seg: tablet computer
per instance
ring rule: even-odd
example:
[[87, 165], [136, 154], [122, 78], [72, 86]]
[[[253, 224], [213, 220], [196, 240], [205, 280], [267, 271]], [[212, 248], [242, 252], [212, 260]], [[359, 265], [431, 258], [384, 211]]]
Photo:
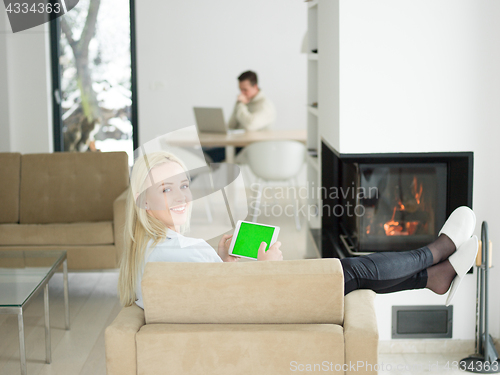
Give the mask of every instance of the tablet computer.
[[258, 250], [262, 242], [266, 242], [266, 251], [276, 242], [280, 228], [276, 226], [243, 221], [239, 220], [236, 225], [235, 231], [231, 240], [229, 251], [230, 255], [257, 260]]

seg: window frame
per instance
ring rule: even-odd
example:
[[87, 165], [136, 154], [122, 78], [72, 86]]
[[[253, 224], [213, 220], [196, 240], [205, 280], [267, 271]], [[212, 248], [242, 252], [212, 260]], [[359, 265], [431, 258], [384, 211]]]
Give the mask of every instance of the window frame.
[[[61, 30], [60, 25], [60, 17], [49, 22], [50, 36], [51, 72], [52, 78], [52, 102], [53, 124], [53, 142], [54, 152], [63, 152], [64, 148], [63, 144], [61, 94], [61, 68], [59, 63]], [[129, 0], [130, 12], [130, 42], [131, 64], [131, 84], [132, 104], [131, 108], [132, 114], [131, 116], [133, 149], [135, 150], [139, 147], [138, 128], [138, 106], [137, 83], [136, 48], [136, 28], [135, 5], [135, 0]]]

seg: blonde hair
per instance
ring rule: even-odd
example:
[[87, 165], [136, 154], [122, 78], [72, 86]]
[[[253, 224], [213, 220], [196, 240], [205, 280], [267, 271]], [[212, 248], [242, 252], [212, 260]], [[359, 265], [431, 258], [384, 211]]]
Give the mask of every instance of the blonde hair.
[[[174, 162], [179, 164], [188, 175], [187, 169], [183, 162], [170, 152], [162, 151], [157, 151], [141, 156], [135, 161], [130, 180], [130, 185], [126, 203], [125, 236], [125, 247], [120, 264], [120, 270], [118, 284], [118, 291], [120, 299], [120, 303], [124, 306], [130, 306], [135, 302], [136, 298], [135, 292], [138, 280], [138, 276], [145, 260], [145, 254], [148, 242], [153, 240], [151, 248], [154, 248], [158, 243], [166, 238], [167, 228], [163, 222], [148, 214], [141, 204], [137, 204], [136, 199], [136, 194], [141, 193], [144, 189], [144, 184], [150, 173], [151, 169], [162, 164], [170, 162]], [[180, 227], [181, 234], [186, 232], [189, 228], [189, 224], [191, 213], [191, 206], [189, 206], [186, 223]]]

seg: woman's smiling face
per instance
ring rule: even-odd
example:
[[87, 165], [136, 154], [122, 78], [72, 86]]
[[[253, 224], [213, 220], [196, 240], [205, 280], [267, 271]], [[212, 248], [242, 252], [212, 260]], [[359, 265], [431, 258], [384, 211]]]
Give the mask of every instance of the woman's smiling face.
[[169, 228], [178, 232], [181, 225], [185, 224], [188, 218], [188, 210], [191, 204], [192, 196], [189, 186], [190, 183], [184, 170], [178, 163], [169, 161], [152, 168], [145, 182], [146, 194], [146, 207], [148, 213], [162, 222]]

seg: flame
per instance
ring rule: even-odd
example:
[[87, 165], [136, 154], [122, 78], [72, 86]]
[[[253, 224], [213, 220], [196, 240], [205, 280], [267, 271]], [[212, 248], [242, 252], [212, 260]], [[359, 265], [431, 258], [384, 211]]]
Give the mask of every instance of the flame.
[[415, 175], [413, 178], [412, 186], [411, 184], [412, 190], [412, 192], [416, 200], [418, 206], [419, 204], [420, 206], [422, 193], [423, 191], [423, 187], [422, 183], [419, 184]]
[[[395, 220], [396, 214], [399, 211], [406, 211], [405, 205], [404, 205], [399, 198], [398, 203], [394, 206], [391, 219], [383, 225], [386, 236], [402, 236], [413, 235], [416, 231], [421, 223], [417, 221], [400, 222]], [[422, 198], [423, 190], [423, 184], [418, 181], [416, 176], [414, 176], [411, 186], [411, 192], [415, 199], [417, 205], [420, 210], [424, 209]], [[367, 234], [369, 234], [371, 228], [367, 228]]]
[[[395, 215], [398, 208], [398, 206], [394, 206], [393, 212], [392, 216], [390, 220], [384, 224], [384, 229], [387, 236], [400, 235], [403, 229], [403, 227], [398, 223], [400, 222], [393, 220], [395, 219]], [[403, 207], [404, 210], [404, 205], [400, 202], [399, 203], [399, 208]]]

